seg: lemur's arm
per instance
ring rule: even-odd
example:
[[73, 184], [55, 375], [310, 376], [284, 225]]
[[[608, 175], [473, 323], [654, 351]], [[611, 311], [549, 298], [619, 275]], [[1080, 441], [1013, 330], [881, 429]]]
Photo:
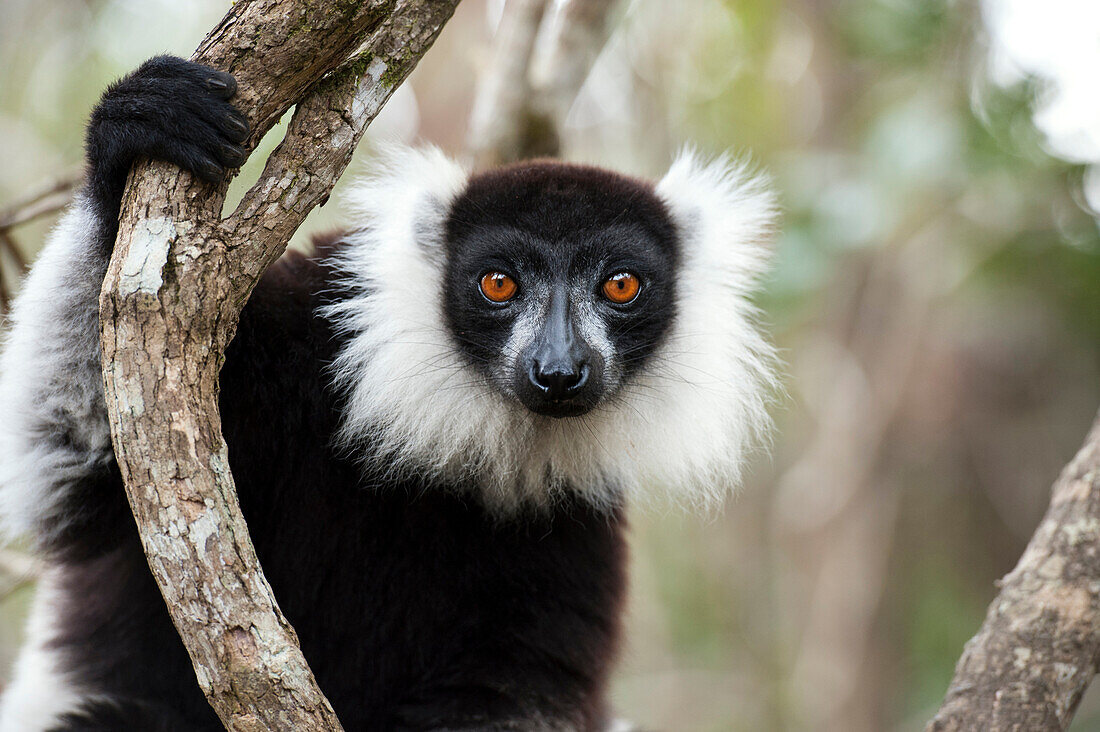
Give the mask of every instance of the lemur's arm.
[[121, 495], [102, 495], [104, 485], [116, 474], [101, 382], [98, 312], [98, 296], [117, 233], [119, 209], [128, 171], [138, 155], [168, 161], [212, 182], [245, 159], [240, 143], [250, 134], [247, 120], [227, 101], [236, 92], [236, 83], [230, 75], [174, 57], [155, 57], [109, 88], [91, 115], [86, 138], [86, 178], [84, 187], [44, 247], [15, 301], [0, 363], [0, 530], [9, 537], [33, 532], [45, 549], [64, 549], [74, 527], [108, 519], [127, 508]]

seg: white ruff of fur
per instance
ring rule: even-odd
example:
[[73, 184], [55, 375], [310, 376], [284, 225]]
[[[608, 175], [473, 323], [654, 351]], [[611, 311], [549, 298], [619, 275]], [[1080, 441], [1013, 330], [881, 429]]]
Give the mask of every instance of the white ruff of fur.
[[94, 236], [98, 226], [86, 202], [78, 197], [50, 237], [15, 300], [0, 362], [0, 531], [8, 539], [36, 531], [43, 538], [64, 528], [70, 517], [63, 514], [62, 503], [72, 484], [107, 465], [112, 456], [109, 427], [101, 382], [97, 299], [107, 262], [95, 252]]
[[369, 464], [404, 474], [415, 473], [478, 484], [491, 504], [505, 510], [525, 502], [545, 503], [571, 488], [601, 508], [653, 498], [704, 508], [716, 504], [738, 482], [746, 453], [769, 425], [765, 406], [773, 384], [772, 350], [754, 325], [755, 312], [748, 298], [767, 265], [775, 211], [774, 197], [763, 183], [726, 158], [703, 164], [691, 151], [683, 153], [655, 189], [674, 219], [683, 246], [676, 319], [669, 335], [643, 372], [628, 381], [614, 397], [581, 418], [555, 419], [535, 415], [495, 389], [462, 360], [448, 336], [441, 307], [444, 262], [443, 227], [449, 206], [465, 187], [466, 172], [435, 150], [389, 152], [383, 165], [348, 197], [364, 229], [353, 235], [340, 266], [358, 295], [329, 309], [328, 315], [352, 337], [336, 362], [336, 377], [350, 398], [341, 436], [346, 448], [370, 449]]
[[72, 681], [61, 668], [64, 660], [63, 652], [51, 647], [58, 634], [54, 623], [60, 598], [56, 583], [55, 570], [48, 570], [39, 580], [34, 602], [27, 622], [26, 641], [14, 666], [12, 680], [0, 697], [0, 729], [4, 732], [41, 732], [55, 727], [63, 715], [78, 712], [86, 704], [93, 701], [108, 702], [107, 698], [100, 695], [93, 695]]

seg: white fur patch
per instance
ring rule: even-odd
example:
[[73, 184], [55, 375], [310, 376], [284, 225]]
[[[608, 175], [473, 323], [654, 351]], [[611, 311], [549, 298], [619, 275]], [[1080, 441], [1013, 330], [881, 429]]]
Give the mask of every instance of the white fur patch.
[[41, 732], [54, 726], [62, 715], [76, 711], [93, 698], [71, 682], [62, 669], [58, 651], [49, 646], [56, 633], [55, 624], [56, 606], [59, 600], [54, 570], [46, 572], [39, 581], [27, 626], [27, 640], [15, 664], [12, 681], [0, 696], [0, 729], [4, 732]]
[[0, 532], [9, 539], [33, 531], [58, 530], [66, 521], [59, 507], [67, 487], [111, 459], [111, 441], [101, 382], [98, 310], [98, 296], [108, 261], [96, 254], [97, 223], [85, 201], [78, 198], [55, 229], [22, 286], [11, 313], [11, 322], [0, 359]]
[[336, 381], [348, 390], [350, 400], [341, 438], [349, 448], [373, 446], [369, 467], [425, 473], [453, 480], [475, 479], [491, 502], [505, 508], [525, 499], [546, 503], [569, 485], [600, 507], [659, 495], [702, 507], [722, 498], [739, 479], [745, 453], [769, 423], [765, 405], [772, 382], [772, 350], [753, 324], [755, 312], [748, 299], [768, 261], [776, 204], [766, 185], [726, 158], [706, 164], [690, 151], [681, 155], [655, 189], [672, 214], [684, 248], [677, 317], [668, 339], [644, 371], [627, 382], [615, 397], [581, 418], [559, 419], [537, 416], [507, 398], [463, 362], [447, 335], [441, 303], [444, 252], [441, 239], [448, 208], [465, 186], [468, 174], [436, 150], [389, 152], [375, 173], [348, 196], [362, 229], [353, 235], [340, 265], [357, 295], [329, 309], [328, 315], [352, 337], [336, 363]]

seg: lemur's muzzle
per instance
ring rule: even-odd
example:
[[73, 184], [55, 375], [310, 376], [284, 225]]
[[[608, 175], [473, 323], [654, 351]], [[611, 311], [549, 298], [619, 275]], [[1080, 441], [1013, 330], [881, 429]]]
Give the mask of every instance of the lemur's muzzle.
[[602, 392], [602, 363], [597, 353], [579, 336], [571, 319], [566, 292], [558, 291], [553, 294], [542, 329], [536, 335], [531, 344], [520, 356], [518, 374], [522, 374], [522, 383], [516, 385], [520, 398], [528, 408], [537, 413], [556, 417], [577, 416], [588, 411], [597, 403]]

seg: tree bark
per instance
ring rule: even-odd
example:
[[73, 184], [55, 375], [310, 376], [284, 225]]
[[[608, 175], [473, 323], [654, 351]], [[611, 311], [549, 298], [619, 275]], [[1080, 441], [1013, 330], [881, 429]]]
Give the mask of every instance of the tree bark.
[[1050, 508], [1014, 570], [1000, 581], [1000, 593], [991, 605], [981, 630], [967, 643], [941, 709], [927, 727], [928, 731], [969, 730], [1066, 730], [1100, 660], [1100, 418], [1099, 414], [1083, 446], [1055, 483]]
[[297, 105], [286, 136], [268, 160], [263, 175], [230, 216], [220, 219], [228, 182], [213, 188], [164, 163], [136, 165], [124, 200], [117, 244], [103, 287], [100, 304], [104, 381], [115, 452], [151, 569], [195, 667], [198, 683], [229, 730], [339, 730], [339, 721], [318, 686], [260, 568], [238, 504], [218, 411], [218, 373], [241, 309], [262, 273], [283, 251], [290, 236], [313, 207], [325, 201], [369, 122], [435, 39], [459, 0], [253, 0], [237, 3], [199, 46], [192, 59], [235, 74], [240, 89], [233, 102], [248, 117], [254, 131], [247, 144], [249, 151], [292, 105]]

